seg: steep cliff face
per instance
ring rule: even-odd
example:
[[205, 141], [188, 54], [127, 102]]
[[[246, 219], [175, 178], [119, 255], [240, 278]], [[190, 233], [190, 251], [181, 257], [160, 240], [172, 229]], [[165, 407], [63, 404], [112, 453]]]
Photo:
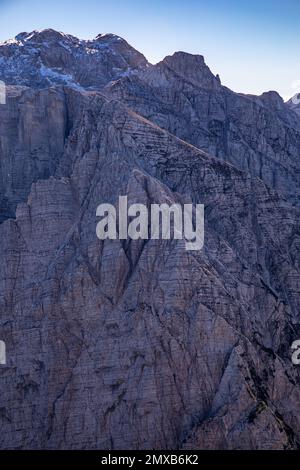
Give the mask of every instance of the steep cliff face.
[[[190, 57], [183, 68], [179, 52], [176, 68], [170, 65], [171, 58], [106, 87], [103, 93], [70, 87], [9, 87], [7, 104], [0, 108], [2, 222], [0, 226], [0, 338], [7, 343], [7, 365], [0, 368], [0, 448], [107, 448], [228, 449], [232, 448], [293, 449], [300, 446], [299, 393], [299, 369], [291, 363], [290, 344], [299, 337], [300, 277], [300, 239], [299, 210], [290, 194], [290, 176], [281, 192], [244, 168], [242, 149], [237, 166], [221, 161], [231, 153], [213, 156], [177, 137], [184, 137], [189, 119], [191, 127], [207, 119], [201, 107], [209, 94], [222, 101], [227, 93], [240, 104], [240, 120], [248, 118], [248, 124], [238, 124], [259, 141], [273, 132], [275, 140], [283, 129], [287, 134], [293, 130], [297, 146], [298, 118], [272, 93], [257, 97], [244, 97], [225, 90], [205, 65], [203, 59]], [[96, 236], [96, 208], [102, 201], [117, 204], [119, 195], [128, 194], [129, 203], [195, 202], [205, 204], [205, 243], [202, 251], [186, 251], [182, 240], [99, 240]], [[197, 103], [188, 106], [182, 122], [182, 101], [187, 85], [200, 94]], [[268, 160], [282, 178], [293, 173], [287, 142], [284, 176], [277, 167], [275, 157]], [[261, 115], [270, 119], [258, 138], [252, 119]], [[252, 154], [258, 162], [260, 155], [253, 143]], [[179, 91], [174, 93], [175, 73]], [[176, 131], [172, 126], [175, 121], [181, 125]]]
[[45, 90], [37, 91], [24, 87], [14, 87], [7, 88], [7, 104], [0, 107], [1, 170], [0, 197], [0, 221], [14, 216], [17, 203], [26, 200], [30, 190], [31, 184], [39, 179], [46, 179], [54, 173], [60, 157], [63, 152], [68, 123], [65, 98], [63, 90]]

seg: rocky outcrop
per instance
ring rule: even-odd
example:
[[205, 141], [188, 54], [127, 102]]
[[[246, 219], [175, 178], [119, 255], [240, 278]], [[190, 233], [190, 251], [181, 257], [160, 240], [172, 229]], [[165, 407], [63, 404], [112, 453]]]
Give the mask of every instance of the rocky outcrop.
[[[196, 61], [201, 71], [194, 69], [194, 58], [187, 66], [190, 76], [185, 78], [180, 52], [174, 66], [171, 59], [108, 86], [102, 92], [81, 90], [70, 87], [38, 88], [9, 87], [7, 104], [1, 109], [1, 191], [4, 210], [0, 227], [0, 338], [6, 342], [7, 364], [0, 369], [0, 447], [12, 449], [153, 449], [294, 449], [300, 446], [299, 393], [299, 369], [291, 364], [290, 344], [299, 337], [300, 236], [299, 209], [290, 195], [289, 182], [279, 191], [275, 183], [269, 185], [241, 162], [235, 166], [183, 140], [179, 126], [176, 132], [172, 125], [190, 121], [191, 127], [198, 125], [200, 135], [207, 118], [202, 112], [205, 100], [210, 96], [210, 110], [220, 101], [219, 114], [225, 100], [231, 113], [236, 112], [236, 128], [252, 136], [252, 156], [259, 159], [254, 143], [284, 130], [286, 139], [292, 132], [297, 146], [298, 118], [272, 93], [257, 97], [236, 96], [221, 86], [219, 79], [211, 74], [200, 56]], [[130, 203], [192, 202], [205, 204], [205, 244], [201, 251], [186, 251], [183, 240], [99, 240], [96, 236], [96, 207], [103, 202], [117, 203], [119, 195], [127, 194]], [[283, 182], [285, 174], [292, 174], [290, 148], [286, 140], [285, 159], [286, 172], [282, 176], [275, 163], [282, 149], [270, 160]], [[264, 127], [258, 138], [252, 119], [269, 119], [270, 127]], [[184, 99], [186, 87], [196, 95], [192, 106]], [[250, 142], [240, 143], [242, 161]], [[146, 119], [153, 106], [158, 111]], [[228, 141], [227, 156], [234, 145]], [[175, 94], [175, 75], [179, 87]]]

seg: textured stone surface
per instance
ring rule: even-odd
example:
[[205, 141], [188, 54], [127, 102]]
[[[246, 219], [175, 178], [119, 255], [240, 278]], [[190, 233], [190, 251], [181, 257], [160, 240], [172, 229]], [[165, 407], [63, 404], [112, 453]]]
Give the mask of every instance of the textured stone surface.
[[[0, 338], [7, 342], [7, 365], [0, 368], [0, 448], [62, 448], [257, 449], [293, 449], [300, 446], [300, 414], [299, 369], [291, 364], [290, 344], [299, 337], [300, 277], [300, 232], [299, 211], [291, 194], [290, 184], [297, 184], [298, 118], [272, 92], [256, 98], [237, 95], [221, 87], [219, 80], [211, 75], [201, 58], [188, 57], [183, 67], [184, 53], [175, 55], [177, 66], [165, 78], [174, 58], [167, 58], [161, 65], [147, 67], [133, 78], [108, 85], [103, 93], [64, 87], [39, 89], [34, 81], [31, 88], [9, 87], [8, 104], [0, 108], [1, 177], [0, 274]], [[192, 202], [205, 204], [205, 243], [202, 251], [188, 252], [181, 240], [99, 241], [96, 236], [96, 207], [102, 202], [116, 203], [122, 194], [128, 194], [129, 202]], [[183, 135], [193, 123], [192, 110], [198, 113], [194, 126], [203, 134], [199, 116], [207, 127], [208, 114], [201, 114], [208, 95], [223, 103], [227, 93], [236, 104], [236, 127], [252, 138], [251, 159], [263, 158], [257, 147], [272, 134], [274, 139], [285, 139], [286, 147], [264, 157], [277, 178], [270, 185], [243, 163], [248, 143], [240, 142], [240, 159], [231, 139], [226, 154], [212, 156], [198, 148], [191, 135]], [[183, 90], [187, 81], [199, 94], [198, 101], [188, 105], [183, 125]], [[258, 133], [257, 116], [270, 120], [269, 127]], [[282, 153], [286, 170], [283, 176], [276, 163]], [[161, 98], [158, 114], [149, 114]], [[179, 90], [174, 92], [175, 71]], [[295, 146], [293, 163], [290, 149]]]

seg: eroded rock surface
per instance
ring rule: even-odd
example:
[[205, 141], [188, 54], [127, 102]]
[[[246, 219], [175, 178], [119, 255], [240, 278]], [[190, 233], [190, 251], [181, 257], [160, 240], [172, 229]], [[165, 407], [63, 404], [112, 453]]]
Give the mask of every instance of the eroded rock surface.
[[[7, 345], [7, 366], [0, 366], [0, 448], [39, 449], [43, 448], [82, 449], [294, 449], [300, 446], [300, 412], [299, 369], [291, 363], [290, 344], [299, 337], [300, 277], [300, 231], [297, 192], [299, 181], [298, 134], [300, 126], [297, 116], [272, 92], [256, 98], [237, 95], [222, 87], [218, 78], [212, 75], [201, 57], [184, 59], [181, 53], [98, 91], [86, 91], [72, 86], [40, 87], [35, 85], [9, 87], [7, 104], [0, 108], [1, 189], [0, 262], [0, 337]], [[205, 243], [202, 251], [186, 251], [183, 240], [99, 240], [96, 236], [96, 207], [103, 202], [115, 203], [126, 193], [130, 203], [192, 202], [205, 204]], [[209, 128], [213, 115], [229, 127], [219, 140]], [[267, 171], [260, 176], [256, 163], [266, 161]], [[279, 142], [276, 152], [269, 139]]]

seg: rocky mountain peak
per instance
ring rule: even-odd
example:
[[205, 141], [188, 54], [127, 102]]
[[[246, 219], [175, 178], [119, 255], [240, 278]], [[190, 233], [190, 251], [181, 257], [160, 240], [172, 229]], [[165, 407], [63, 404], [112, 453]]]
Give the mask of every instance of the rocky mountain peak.
[[183, 78], [188, 80], [192, 82], [197, 85], [207, 88], [217, 87], [220, 83], [220, 79], [214, 75], [206, 64], [203, 55], [197, 55], [191, 54], [181, 51], [179, 51], [170, 56], [166, 56], [161, 63], [162, 65], [167, 66]]
[[112, 33], [100, 33], [95, 37], [94, 41], [102, 42], [105, 41], [124, 41], [124, 39], [119, 36]]
[[52, 29], [45, 29], [29, 32], [22, 32], [13, 39], [0, 44], [0, 79], [11, 85], [23, 85], [38, 88], [44, 88], [52, 85], [63, 84], [78, 88], [100, 89], [112, 80], [118, 79], [125, 74], [129, 74], [136, 69], [147, 64], [146, 58], [132, 47], [125, 40], [114, 34], [98, 34], [94, 40], [81, 40], [71, 35], [56, 31]]
[[184, 51], [177, 51], [172, 54], [173, 55], [166, 56], [163, 61], [174, 66], [181, 64], [184, 62], [186, 65], [193, 65], [197, 64], [202, 66], [205, 65], [204, 56], [199, 54], [194, 54], [188, 53]]
[[49, 28], [50, 29], [39, 30], [35, 30], [29, 33], [25, 32], [18, 34], [15, 38], [17, 41], [26, 42], [28, 41], [32, 43], [37, 43], [50, 42], [54, 43], [58, 41], [73, 41], [77, 39], [73, 36], [59, 32], [53, 29]]
[[260, 97], [261, 101], [262, 101], [269, 107], [280, 109], [281, 108], [284, 106], [284, 102], [282, 98], [278, 93], [278, 92], [271, 90], [273, 91], [268, 91], [263, 93]]

